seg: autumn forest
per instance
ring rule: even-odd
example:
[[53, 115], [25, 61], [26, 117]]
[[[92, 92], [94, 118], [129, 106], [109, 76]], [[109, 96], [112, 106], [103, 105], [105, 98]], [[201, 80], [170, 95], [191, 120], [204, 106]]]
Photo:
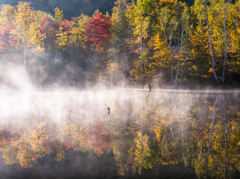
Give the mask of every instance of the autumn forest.
[[53, 9], [54, 14], [34, 9], [30, 2], [20, 2], [15, 6], [2, 4], [0, 15], [0, 53], [2, 62], [17, 65], [23, 65], [30, 79], [35, 85], [44, 86], [55, 84], [66, 86], [83, 87], [101, 82], [108, 86], [138, 86], [142, 87], [149, 83], [154, 87], [169, 88], [194, 88], [193, 86], [210, 86], [218, 87], [223, 86], [236, 87], [240, 86], [240, 59], [239, 55], [240, 45], [239, 23], [240, 1], [201, 0], [195, 0], [192, 6], [176, 0], [139, 0], [135, 1], [117, 0], [112, 8], [111, 13], [103, 13], [96, 9], [92, 15], [81, 14], [81, 16], [65, 18], [64, 13], [59, 7]]

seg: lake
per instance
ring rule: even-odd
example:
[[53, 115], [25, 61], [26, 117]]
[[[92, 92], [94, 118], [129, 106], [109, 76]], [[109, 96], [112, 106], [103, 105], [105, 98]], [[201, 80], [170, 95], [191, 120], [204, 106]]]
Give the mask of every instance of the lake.
[[0, 91], [0, 178], [240, 178], [240, 93], [236, 91], [202, 91], [180, 90], [154, 90], [150, 93], [146, 90], [113, 89], [113, 90], [102, 89], [100, 90], [69, 90], [23, 91], [19, 92], [7, 90]]

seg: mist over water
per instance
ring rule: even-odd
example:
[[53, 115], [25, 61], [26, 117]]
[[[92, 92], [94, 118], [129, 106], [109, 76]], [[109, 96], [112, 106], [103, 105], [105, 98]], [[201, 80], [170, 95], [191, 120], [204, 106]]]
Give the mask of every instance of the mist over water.
[[[151, 93], [147, 90], [120, 88], [111, 88], [101, 85], [87, 89], [65, 88], [56, 85], [51, 88], [39, 89], [33, 85], [22, 67], [17, 68], [7, 68], [1, 72], [0, 103], [0, 158], [1, 173], [0, 178], [24, 178], [28, 177], [37, 178], [134, 178], [157, 178], [161, 176], [168, 178], [176, 178], [176, 176], [187, 178], [201, 178], [205, 176], [213, 176], [235, 178], [239, 176], [238, 142], [240, 138], [239, 133], [239, 122], [240, 96], [239, 92], [219, 91], [163, 90], [155, 89]], [[218, 169], [222, 172], [217, 173]]]

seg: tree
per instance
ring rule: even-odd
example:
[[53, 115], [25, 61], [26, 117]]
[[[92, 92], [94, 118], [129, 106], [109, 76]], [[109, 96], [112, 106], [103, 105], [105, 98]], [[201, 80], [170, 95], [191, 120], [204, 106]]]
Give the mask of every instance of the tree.
[[206, 168], [205, 172], [206, 174], [206, 178], [208, 175], [208, 168], [209, 156], [211, 148], [211, 140], [213, 128], [215, 119], [215, 109], [219, 96], [220, 95], [218, 95], [215, 101], [213, 108], [212, 115], [213, 113], [213, 118], [210, 132], [209, 141], [208, 149], [206, 161]]
[[[44, 17], [40, 23], [40, 28], [41, 32], [44, 37], [44, 43], [46, 48], [47, 46], [50, 49], [55, 49], [54, 47], [56, 46], [56, 42], [58, 35], [57, 36], [60, 27], [59, 23], [58, 23], [52, 19], [47, 17]], [[48, 46], [49, 44], [49, 47]]]
[[6, 27], [2, 28], [2, 30], [0, 32], [0, 50], [8, 52], [11, 48], [15, 47], [15, 49], [18, 45], [18, 38], [16, 34], [16, 27], [12, 25], [7, 25]]
[[97, 50], [98, 51], [102, 51], [103, 49], [106, 45], [109, 40], [110, 39], [112, 38], [112, 34], [110, 30], [110, 29], [112, 26], [111, 20], [108, 17], [101, 14], [97, 14], [87, 23], [85, 27], [86, 29], [86, 40], [85, 44], [87, 48], [92, 48]]
[[12, 6], [3, 4], [1, 8], [0, 15], [0, 25], [1, 27], [5, 27], [5, 26], [10, 24], [15, 25], [16, 12], [16, 8]]
[[127, 13], [127, 9], [128, 5], [126, 0], [119, 0], [115, 2], [115, 6], [116, 5], [113, 9], [112, 20], [114, 25], [113, 28], [113, 34], [114, 38], [113, 40], [120, 44], [120, 52], [124, 54], [124, 58], [128, 73], [129, 73], [129, 83], [130, 81], [130, 71], [128, 59], [127, 54], [129, 46], [128, 43], [131, 38], [132, 34], [132, 27], [130, 24], [129, 17], [128, 19]]
[[[61, 22], [59, 26], [60, 36], [62, 36], [63, 40], [62, 45], [65, 45], [66, 43], [65, 41], [67, 41], [67, 44], [69, 43], [69, 40], [71, 33], [72, 26], [71, 28], [72, 24], [72, 22], [68, 20], [64, 20], [66, 21]], [[65, 34], [67, 37], [67, 39], [65, 40]]]
[[203, 37], [203, 25], [204, 21], [206, 18], [204, 11], [204, 1], [202, 0], [195, 0], [194, 3], [194, 4], [195, 5], [191, 6], [191, 9], [196, 16], [198, 20], [199, 25], [200, 25], [201, 30], [201, 34]]
[[99, 153], [103, 154], [102, 153], [109, 150], [112, 146], [110, 138], [111, 138], [112, 134], [105, 129], [104, 128], [102, 124], [103, 123], [95, 123], [94, 127], [90, 129], [89, 130], [89, 135], [87, 139], [87, 141], [91, 148], [92, 148]]
[[[20, 37], [21, 43], [22, 47], [23, 45], [24, 57], [24, 66], [26, 66], [26, 51], [28, 46], [32, 46], [30, 45], [33, 44], [39, 39], [35, 38], [38, 31], [36, 28], [35, 19], [36, 18], [35, 11], [31, 9], [30, 4], [31, 3], [23, 2], [19, 2], [19, 4], [15, 7], [17, 8], [16, 17], [16, 26]], [[39, 42], [38, 40], [37, 44]]]
[[149, 147], [149, 137], [145, 134], [143, 137], [141, 132], [137, 132], [137, 135], [135, 139], [134, 140], [134, 147], [133, 145], [129, 152], [132, 157], [133, 157], [133, 171], [134, 175], [136, 172], [140, 175], [141, 175], [143, 167], [146, 169], [151, 168], [152, 170], [153, 166], [153, 165], [151, 161], [151, 151]]
[[228, 45], [227, 38], [226, 23], [226, 15], [225, 4], [225, 0], [223, 0], [224, 6], [223, 10], [224, 12], [224, 27], [225, 41], [226, 46], [225, 49], [225, 56], [223, 64], [222, 80], [222, 82], [223, 86], [224, 85], [224, 81], [225, 67], [226, 62], [227, 58], [227, 51]]
[[218, 84], [220, 85], [220, 83], [217, 77], [215, 70], [215, 60], [213, 52], [211, 39], [210, 30], [208, 18], [207, 5], [207, 0], [205, 0], [205, 9], [206, 21], [208, 32], [208, 36], [209, 40], [210, 48], [212, 59], [212, 68], [214, 75], [215, 78]]
[[134, 27], [135, 28], [134, 33], [136, 36], [136, 42], [139, 43], [140, 47], [140, 51], [141, 65], [141, 70], [143, 70], [143, 61], [142, 57], [143, 53], [143, 39], [146, 39], [148, 36], [148, 29], [150, 21], [149, 17], [148, 16], [144, 16], [144, 12], [142, 7], [141, 4], [141, 0], [137, 0], [136, 5], [134, 2], [129, 9], [129, 17], [131, 20]]
[[57, 7], [54, 9], [55, 14], [54, 19], [55, 17], [55, 21], [58, 21], [56, 22], [61, 23], [63, 20], [64, 14], [63, 16], [63, 11], [61, 10]]

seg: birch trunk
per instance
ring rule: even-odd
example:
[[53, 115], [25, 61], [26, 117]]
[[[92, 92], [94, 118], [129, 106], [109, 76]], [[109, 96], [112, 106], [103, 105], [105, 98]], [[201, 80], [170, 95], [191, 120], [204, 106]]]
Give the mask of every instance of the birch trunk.
[[181, 52], [182, 50], [182, 46], [183, 42], [182, 44], [183, 38], [183, 32], [184, 34], [183, 27], [183, 22], [184, 18], [182, 21], [182, 28], [181, 41]]
[[178, 49], [179, 47], [179, 27], [178, 29]]
[[24, 67], [26, 70], [26, 41], [24, 37]]
[[[179, 54], [179, 60], [178, 60], [178, 69], [177, 69], [177, 73], [175, 77], [175, 87], [177, 87], [177, 77], [178, 77], [178, 73], [179, 73], [179, 65], [180, 65], [180, 54]], [[183, 21], [182, 21], [182, 36], [181, 36], [181, 49], [180, 52], [182, 52], [182, 41], [183, 41]], [[183, 19], [184, 20], [184, 19]]]
[[175, 45], [176, 50], [178, 48], [177, 45], [176, 39], [174, 35], [175, 34], [173, 34]]
[[141, 60], [141, 70], [143, 70], [143, 66], [142, 57], [143, 52], [142, 43], [142, 33], [141, 31], [140, 40], [140, 46]]
[[56, 64], [56, 60], [58, 59], [58, 48], [57, 46], [56, 58], [55, 56], [54, 63], [54, 73], [56, 68], [56, 66], [55, 68]]
[[215, 59], [213, 53], [211, 41], [210, 32], [209, 24], [208, 20], [207, 5], [207, 0], [205, 0], [205, 10], [206, 18], [208, 33], [209, 41], [210, 45], [210, 49], [212, 57], [212, 68], [214, 75], [215, 78], [218, 84], [220, 85], [220, 83], [216, 75], [214, 67], [215, 67]]
[[123, 43], [124, 52], [124, 56], [126, 63], [127, 68], [129, 75], [129, 84], [130, 82], [130, 71], [128, 65], [128, 63], [126, 55], [125, 46], [124, 41]]
[[225, 0], [223, 0], [224, 6], [224, 24], [225, 38], [226, 47], [225, 48], [225, 57], [223, 65], [222, 79], [222, 83], [224, 86], [224, 79], [225, 67], [227, 56], [227, 50], [228, 46], [227, 39], [226, 24], [225, 9]]
[[175, 88], [177, 88], [177, 79], [179, 72], [180, 59], [180, 55], [179, 54], [178, 66], [177, 73], [175, 77]]

